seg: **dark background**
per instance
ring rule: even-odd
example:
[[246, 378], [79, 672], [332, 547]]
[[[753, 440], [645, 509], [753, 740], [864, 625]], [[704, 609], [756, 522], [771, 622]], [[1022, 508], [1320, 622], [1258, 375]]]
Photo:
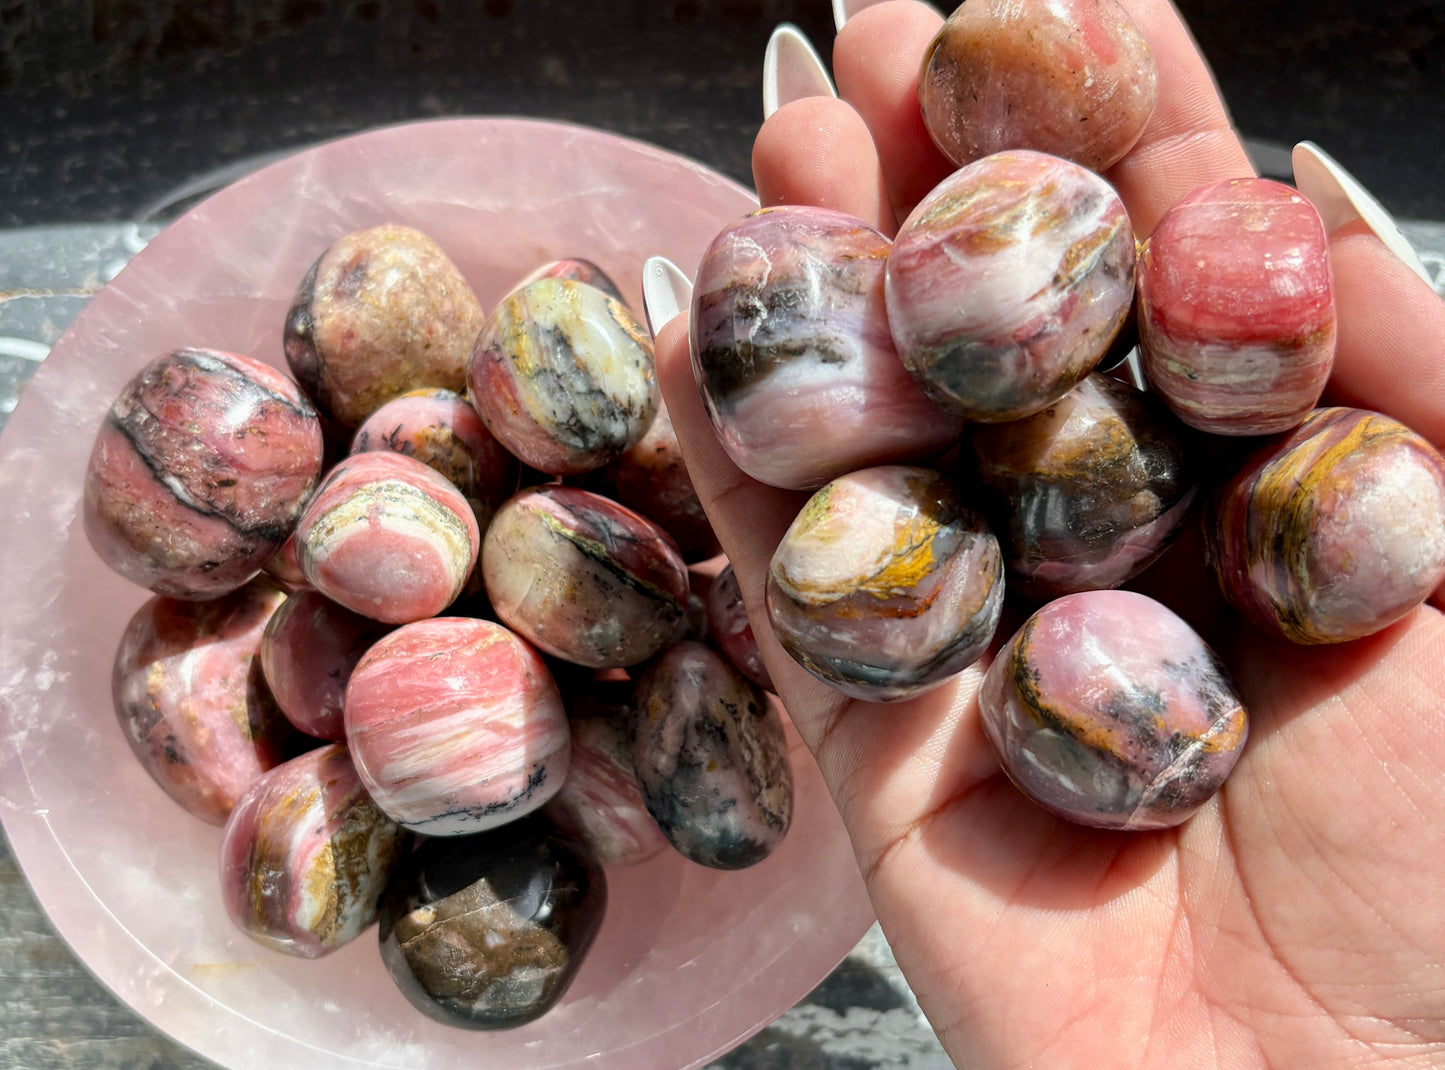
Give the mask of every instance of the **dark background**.
[[[645, 139], [698, 159], [747, 183], [750, 142], [760, 119], [760, 67], [764, 44], [776, 22], [794, 21], [828, 56], [833, 32], [827, 0], [291, 0], [0, 0], [0, 226], [129, 219], [153, 210], [193, 179], [262, 156], [381, 124], [440, 116], [489, 113], [562, 118]], [[1319, 141], [1401, 217], [1445, 219], [1445, 0], [1182, 0], [1181, 5], [1219, 77], [1239, 127], [1247, 136], [1287, 145], [1306, 137]]]

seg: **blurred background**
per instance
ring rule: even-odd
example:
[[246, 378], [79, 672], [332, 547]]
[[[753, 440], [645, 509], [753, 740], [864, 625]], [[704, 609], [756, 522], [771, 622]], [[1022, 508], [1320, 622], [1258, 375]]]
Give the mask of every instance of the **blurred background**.
[[[160, 227], [207, 193], [288, 152], [381, 124], [468, 114], [509, 114], [567, 120], [654, 142], [750, 184], [749, 153], [761, 115], [761, 58], [776, 23], [793, 22], [829, 57], [834, 26], [827, 0], [187, 0], [0, 0], [0, 426], [49, 347], [89, 299]], [[1288, 147], [1308, 137], [1339, 159], [1405, 224], [1409, 237], [1436, 250], [1426, 262], [1445, 283], [1445, 2], [1438, 0], [1180, 0], [1260, 169], [1288, 179]], [[0, 837], [0, 1067], [168, 1070], [209, 1065], [152, 1031], [99, 987], [52, 932]], [[942, 1070], [948, 1065], [876, 931], [804, 1002], [717, 1065], [728, 1070]]]

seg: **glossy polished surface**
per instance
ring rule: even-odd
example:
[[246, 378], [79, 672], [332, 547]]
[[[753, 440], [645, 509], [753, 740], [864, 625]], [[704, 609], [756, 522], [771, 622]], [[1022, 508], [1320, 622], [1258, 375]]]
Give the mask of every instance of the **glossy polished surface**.
[[1220, 788], [1240, 755], [1247, 735], [1247, 717], [1218, 659], [1193, 630], [1168, 608], [1143, 595], [1121, 591], [1091, 591], [1058, 598], [1035, 613], [1004, 647], [987, 672], [978, 698], [984, 729], [1012, 782], [1039, 804], [1071, 822], [1111, 829], [1147, 829], [1174, 826], [1186, 820]]

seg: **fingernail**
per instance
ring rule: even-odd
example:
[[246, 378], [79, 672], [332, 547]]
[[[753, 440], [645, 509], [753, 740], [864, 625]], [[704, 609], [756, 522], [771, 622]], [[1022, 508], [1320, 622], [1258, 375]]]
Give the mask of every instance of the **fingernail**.
[[832, 0], [832, 6], [835, 28], [840, 31], [848, 20], [862, 10], [881, 1], [879, 0]]
[[1431, 279], [1414, 249], [1398, 228], [1392, 216], [1347, 170], [1314, 143], [1305, 140], [1296, 145], [1292, 153], [1292, 165], [1296, 188], [1313, 203], [1320, 214], [1327, 232], [1332, 233], [1340, 227], [1357, 219], [1362, 220], [1390, 251], [1430, 285]]
[[765, 121], [782, 106], [794, 100], [816, 96], [837, 97], [836, 91], [821, 58], [807, 38], [794, 25], [783, 23], [775, 29], [767, 44], [763, 67], [763, 107]]
[[655, 337], [661, 328], [690, 305], [693, 286], [684, 273], [668, 259], [655, 255], [645, 262], [642, 273], [642, 288], [644, 312], [650, 330]]

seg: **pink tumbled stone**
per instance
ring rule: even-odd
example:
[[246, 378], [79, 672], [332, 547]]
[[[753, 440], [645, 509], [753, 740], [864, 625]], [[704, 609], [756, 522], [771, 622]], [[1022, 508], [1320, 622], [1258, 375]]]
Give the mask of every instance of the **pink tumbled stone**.
[[982, 725], [1010, 779], [1037, 803], [1069, 821], [1110, 829], [1164, 828], [1182, 823], [1218, 790], [1242, 753], [1247, 734], [1247, 717], [1218, 658], [1188, 625], [1164, 605], [1139, 593], [1112, 590], [1075, 593], [1049, 603], [1030, 617], [992, 662], [979, 692]]
[[354, 454], [336, 466], [311, 500], [297, 527], [298, 556], [303, 572], [317, 590], [349, 609], [382, 622], [403, 623], [433, 616], [454, 602], [476, 563], [481, 536], [471, 507], [455, 486], [420, 461], [392, 452]]
[[811, 490], [848, 471], [879, 464], [930, 459], [945, 451], [961, 432], [961, 422], [929, 403], [900, 363], [889, 333], [884, 303], [884, 273], [891, 243], [884, 235], [852, 216], [818, 207], [784, 206], [758, 210], [729, 225], [711, 244], [698, 270], [691, 317], [693, 371], [714, 429], [733, 462], [755, 479], [779, 487]]
[[689, 588], [686, 568], [672, 539], [646, 518], [600, 495], [557, 483], [522, 491], [502, 506], [487, 533], [481, 558], [486, 590], [499, 619], [548, 654], [591, 668], [614, 668], [639, 664], [672, 642], [681, 631]]
[[336, 741], [344, 740], [343, 709], [345, 689], [353, 668], [370, 646], [389, 630], [387, 626], [336, 604], [318, 592], [307, 589], [292, 595], [269, 620], [260, 644], [260, 662], [275, 699], [290, 722], [302, 732], [318, 738]]
[[1341, 643], [1373, 634], [1411, 612], [1445, 581], [1445, 460], [1427, 440], [1394, 419], [1365, 410], [1334, 407], [1315, 410], [1297, 430], [1261, 446], [1212, 497], [1205, 527], [1207, 559], [1228, 602], [1262, 629], [1299, 644]]
[[566, 714], [558, 690], [539, 655], [510, 631], [494, 622], [463, 618], [441, 618], [404, 625], [375, 644], [353, 671], [345, 697], [346, 738], [361, 778], [378, 805], [397, 822], [428, 835], [456, 835], [482, 831], [511, 821], [545, 804], [561, 787], [569, 767], [570, 743]]
[[[633, 768], [630, 705], [612, 709], [601, 708], [580, 717], [570, 708], [571, 766], [560, 793], [548, 804], [546, 813], [558, 826], [585, 842], [603, 865], [625, 865], [643, 861], [669, 846], [666, 838], [647, 809]], [[618, 685], [630, 692], [631, 685], [623, 682]]]
[[603, 493], [645, 516], [671, 535], [684, 557], [691, 562], [716, 556], [720, 546], [688, 473], [673, 423], [665, 405], [661, 403], [650, 427], [641, 440], [598, 473], [598, 481]]
[[287, 596], [267, 580], [258, 580], [222, 598], [203, 602], [156, 597], [145, 603], [131, 619], [121, 639], [113, 665], [112, 692], [115, 710], [131, 749], [158, 784], [188, 812], [212, 824], [223, 824], [235, 803], [255, 779], [284, 758], [284, 748], [293, 733], [267, 688], [256, 656], [266, 624]]
[[1098, 365], [1126, 320], [1134, 295], [1135, 242], [1131, 224], [1120, 198], [1105, 180], [1075, 164], [1035, 151], [1001, 152], [970, 164], [943, 181], [918, 205], [900, 229], [888, 259], [886, 285], [888, 324], [903, 363], [934, 402], [971, 422], [1002, 422], [1030, 416], [1062, 397]]
[[295, 536], [293, 531], [264, 567], [263, 571], [282, 585], [292, 590], [309, 586], [309, 582], [301, 570], [297, 556]]
[[470, 503], [481, 531], [485, 530], [497, 508], [517, 487], [517, 462], [487, 430], [468, 400], [460, 394], [443, 388], [421, 388], [392, 399], [367, 418], [354, 436], [351, 454], [386, 450], [415, 458], [447, 478]]
[[255, 782], [235, 808], [226, 826], [221, 849], [222, 888], [228, 916], [246, 935], [271, 949], [306, 958], [320, 957], [350, 941], [376, 920], [380, 898], [392, 870], [402, 857], [409, 837], [368, 798], [344, 746], [332, 743], [276, 767]]
[[197, 599], [216, 597], [235, 590], [252, 578], [283, 543], [316, 485], [322, 466], [322, 429], [315, 411], [293, 381], [269, 366], [243, 355], [215, 350], [181, 349], [154, 360], [126, 384], [97, 433], [85, 477], [83, 515], [85, 532], [100, 559], [128, 579], [164, 596]]
[[727, 658], [752, 682], [769, 691], [776, 691], [762, 657], [743, 600], [735, 574], [730, 563], [720, 571], [711, 585], [706, 601], [709, 636]]
[[1155, 63], [1143, 35], [1117, 0], [966, 0], [946, 20], [927, 50], [917, 88], [924, 123], [937, 146], [954, 163], [962, 166], [996, 151], [1029, 148], [1059, 156], [1100, 173], [1119, 161], [1138, 140], [1155, 106], [1158, 88]]
[[1139, 261], [1138, 310], [1141, 362], [1151, 386], [1165, 399], [1182, 421], [1199, 430], [1222, 435], [1257, 435], [1285, 431], [1298, 425], [1318, 401], [1332, 369], [1336, 339], [1336, 320], [1327, 236], [1321, 218], [1311, 203], [1292, 188], [1266, 179], [1245, 178], [1212, 183], [1194, 191], [1169, 210], [1144, 245]]

